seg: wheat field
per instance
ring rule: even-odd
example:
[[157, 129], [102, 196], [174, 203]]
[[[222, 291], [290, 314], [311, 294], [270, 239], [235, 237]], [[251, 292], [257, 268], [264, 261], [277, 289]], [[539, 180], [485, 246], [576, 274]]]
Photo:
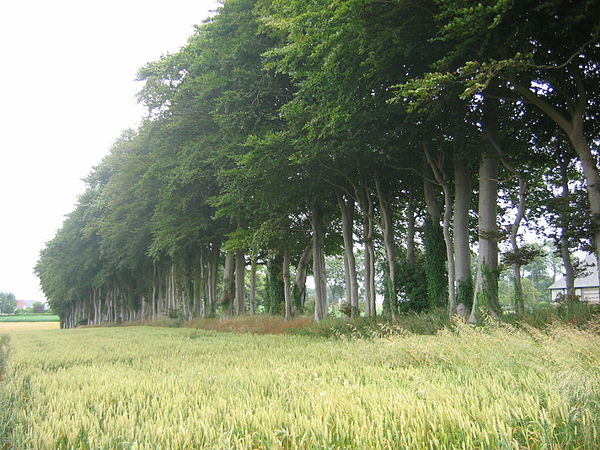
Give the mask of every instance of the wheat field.
[[279, 336], [221, 333], [189, 329], [139, 327], [13, 332], [10, 337], [7, 371], [0, 389], [0, 448], [125, 448], [140, 449], [171, 448], [267, 449], [284, 448], [401, 448], [420, 449], [459, 448], [596, 448], [600, 441], [600, 335], [557, 324], [545, 332], [494, 325], [476, 329], [458, 324], [456, 329], [431, 336], [408, 335], [364, 340], [330, 340], [296, 336]]

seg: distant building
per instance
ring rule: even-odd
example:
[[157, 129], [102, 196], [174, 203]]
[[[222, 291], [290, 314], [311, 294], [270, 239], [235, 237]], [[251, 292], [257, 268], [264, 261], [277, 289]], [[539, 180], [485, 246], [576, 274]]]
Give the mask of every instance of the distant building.
[[[600, 303], [600, 286], [598, 275], [598, 271], [597, 260], [593, 255], [589, 255], [585, 261], [589, 266], [585, 271], [584, 276], [576, 278], [574, 282], [575, 288], [575, 295], [579, 296], [581, 300], [588, 303]], [[566, 295], [566, 282], [565, 278], [561, 278], [554, 283], [548, 288], [551, 293], [551, 301], [556, 302], [559, 295], [561, 294]]]
[[17, 309], [20, 310], [27, 308], [29, 309], [32, 308], [35, 303], [43, 303], [45, 306], [45, 302], [37, 300], [17, 300]]

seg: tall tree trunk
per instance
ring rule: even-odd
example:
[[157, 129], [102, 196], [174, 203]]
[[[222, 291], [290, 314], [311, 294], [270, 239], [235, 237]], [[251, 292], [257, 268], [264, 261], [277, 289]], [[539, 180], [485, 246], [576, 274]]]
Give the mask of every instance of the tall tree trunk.
[[313, 241], [313, 269], [315, 284], [315, 305], [314, 318], [317, 323], [326, 317], [328, 308], [327, 300], [325, 267], [324, 250], [324, 224], [323, 213], [318, 205], [314, 205], [312, 213]]
[[356, 263], [354, 253], [353, 226], [354, 222], [354, 201], [344, 196], [338, 192], [337, 198], [340, 209], [342, 221], [342, 233], [344, 245], [344, 251], [345, 273], [347, 281], [346, 288], [348, 295], [348, 299], [351, 309], [351, 318], [359, 317], [358, 278], [357, 280]]
[[292, 295], [292, 291], [290, 273], [290, 257], [288, 252], [286, 251], [283, 256], [282, 275], [284, 286], [285, 315], [285, 320], [292, 320], [292, 306], [293, 302]]
[[[447, 288], [448, 283], [445, 256], [444, 257], [445, 250], [442, 245], [444, 239], [443, 235], [443, 231], [440, 226], [441, 210], [434, 188], [435, 176], [426, 158], [423, 158], [423, 190], [427, 211], [427, 216], [424, 223], [425, 272], [427, 284], [427, 297], [429, 306], [435, 308], [446, 305], [447, 295], [448, 295]], [[426, 141], [422, 142], [426, 145]]]
[[473, 287], [471, 267], [471, 254], [469, 242], [469, 213], [471, 198], [471, 175], [469, 172], [468, 165], [463, 156], [459, 154], [455, 154], [454, 159], [454, 175], [455, 195], [453, 225], [456, 289], [456, 298], [457, 306], [462, 304], [467, 312], [471, 307], [472, 303]]
[[312, 239], [311, 239], [301, 255], [296, 268], [296, 277], [292, 292], [296, 308], [300, 311], [303, 311], [306, 297], [306, 283], [308, 268], [312, 255]]
[[[435, 176], [431, 167], [426, 158], [423, 159], [423, 190], [427, 211], [433, 222], [439, 225], [441, 218], [441, 208], [436, 195], [434, 184]], [[424, 145], [428, 144], [424, 141], [422, 141]]]
[[522, 173], [515, 168], [504, 156], [497, 133], [496, 126], [491, 126], [487, 132], [487, 137], [493, 147], [496, 151], [500, 160], [507, 170], [517, 177], [518, 183], [518, 202], [516, 215], [510, 229], [509, 240], [514, 260], [512, 270], [513, 274], [514, 296], [514, 304], [515, 312], [521, 317], [524, 313], [524, 297], [521, 276], [521, 267], [523, 263], [521, 261], [520, 250], [517, 239], [520, 226], [525, 214], [526, 204], [526, 193], [528, 184]]
[[257, 278], [256, 260], [253, 256], [251, 263], [251, 277], [250, 300], [250, 313], [254, 316], [256, 313], [256, 298]]
[[446, 251], [447, 266], [448, 274], [448, 298], [449, 314], [451, 318], [456, 312], [455, 270], [454, 250], [454, 246], [450, 228], [451, 219], [453, 215], [452, 196], [450, 186], [444, 174], [442, 163], [434, 159], [428, 144], [425, 140], [423, 143], [424, 152], [428, 163], [431, 168], [437, 182], [442, 187], [444, 199], [444, 206], [443, 223], [442, 228]]
[[363, 214], [363, 241], [365, 249], [364, 263], [365, 265], [365, 300], [366, 306], [365, 310], [367, 316], [376, 316], [376, 297], [375, 274], [375, 255], [373, 238], [374, 236], [374, 216], [373, 203], [371, 199], [371, 195], [368, 183], [365, 177], [361, 186], [356, 187], [356, 196], [359, 202], [359, 206]]
[[414, 206], [414, 200], [410, 194], [407, 202], [406, 213], [407, 224], [406, 241], [406, 262], [409, 264], [414, 264], [416, 259], [415, 254], [415, 250], [416, 218]]
[[563, 203], [560, 213], [561, 230], [559, 245], [565, 273], [566, 293], [569, 299], [573, 299], [575, 295], [575, 273], [571, 258], [567, 234], [567, 230], [569, 225], [568, 216], [569, 189], [568, 182], [568, 158], [565, 154], [560, 157], [559, 169], [561, 177], [561, 197]]
[[388, 282], [386, 287], [392, 320], [396, 319], [397, 308], [396, 283], [396, 246], [395, 242], [391, 208], [388, 194], [382, 186], [379, 175], [376, 172], [375, 183], [379, 205], [381, 219], [380, 223], [383, 234], [384, 245], [388, 269]]
[[227, 251], [225, 258], [225, 261], [223, 277], [223, 286], [220, 301], [227, 315], [231, 313], [233, 308], [233, 304], [235, 297], [235, 282], [234, 278], [235, 268], [235, 255], [231, 252]]
[[236, 254], [235, 281], [235, 311], [237, 315], [244, 315], [246, 311], [245, 306], [245, 256], [242, 251], [238, 251]]
[[479, 181], [480, 185], [479, 194], [479, 243], [476, 281], [472, 308], [469, 322], [474, 323], [478, 321], [481, 309], [486, 310], [494, 314], [500, 314], [501, 310], [499, 305], [497, 288], [498, 254], [497, 200], [498, 182], [498, 161], [496, 157], [484, 156], [480, 162]]
[[205, 317], [216, 317], [217, 301], [217, 294], [218, 274], [220, 251], [220, 245], [216, 243], [211, 243], [208, 260], [207, 275], [207, 284], [206, 288], [207, 294], [206, 299], [206, 303], [204, 310]]
[[526, 204], [525, 203], [526, 198], [527, 182], [520, 173], [516, 172], [517, 174], [519, 186], [517, 214], [516, 215], [512, 225], [509, 238], [512, 252], [516, 257], [512, 267], [515, 293], [514, 296], [514, 302], [515, 312], [521, 316], [525, 313], [524, 300], [524, 296], [521, 277], [521, 266], [522, 264], [518, 255], [520, 250], [517, 239], [521, 221], [524, 217]]

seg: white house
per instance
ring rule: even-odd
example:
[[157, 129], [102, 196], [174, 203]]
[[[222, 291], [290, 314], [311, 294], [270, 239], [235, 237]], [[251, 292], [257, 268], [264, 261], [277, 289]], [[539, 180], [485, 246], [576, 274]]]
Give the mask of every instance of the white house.
[[[589, 255], [585, 261], [588, 267], [585, 271], [584, 276], [575, 279], [575, 294], [580, 297], [582, 301], [589, 303], [600, 303], [600, 285], [598, 275], [598, 271], [597, 260], [593, 255]], [[566, 282], [564, 277], [555, 282], [548, 288], [551, 293], [551, 301], [555, 302], [560, 294], [566, 294]]]

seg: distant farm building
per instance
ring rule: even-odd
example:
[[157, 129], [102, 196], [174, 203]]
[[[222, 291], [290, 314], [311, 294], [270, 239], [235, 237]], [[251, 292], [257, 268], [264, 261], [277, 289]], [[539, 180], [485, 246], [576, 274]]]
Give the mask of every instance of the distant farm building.
[[[585, 271], [584, 275], [575, 279], [575, 295], [579, 296], [583, 302], [592, 303], [600, 303], [600, 284], [598, 276], [598, 268], [596, 258], [592, 256], [588, 256], [585, 261], [589, 266]], [[566, 295], [566, 283], [565, 278], [561, 278], [554, 283], [548, 288], [551, 293], [551, 301], [556, 302], [559, 295]]]
[[29, 309], [32, 308], [35, 303], [41, 303], [45, 304], [46, 303], [38, 300], [17, 300], [17, 309], [20, 310], [27, 308]]

